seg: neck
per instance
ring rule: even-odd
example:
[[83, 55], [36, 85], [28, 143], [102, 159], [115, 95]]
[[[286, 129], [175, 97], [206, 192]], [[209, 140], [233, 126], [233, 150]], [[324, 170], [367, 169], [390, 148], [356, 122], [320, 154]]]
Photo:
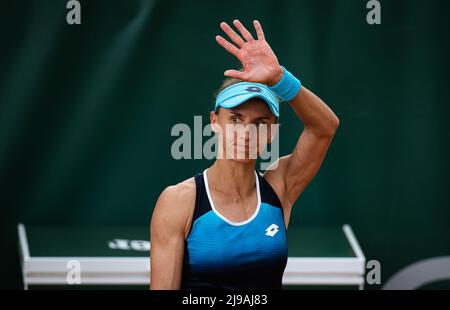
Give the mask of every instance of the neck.
[[216, 184], [220, 184], [220, 191], [228, 193], [231, 195], [237, 195], [240, 197], [244, 197], [254, 192], [255, 184], [255, 168], [256, 160], [248, 163], [240, 163], [235, 161], [223, 159], [217, 159], [213, 165], [208, 170], [208, 177], [209, 183]]

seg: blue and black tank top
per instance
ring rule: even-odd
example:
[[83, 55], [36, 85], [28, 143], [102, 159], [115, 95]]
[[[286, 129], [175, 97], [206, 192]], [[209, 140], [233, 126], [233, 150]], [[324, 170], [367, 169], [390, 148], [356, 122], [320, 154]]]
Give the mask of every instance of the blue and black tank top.
[[190, 231], [185, 241], [181, 289], [281, 289], [283, 273], [287, 262], [287, 239], [282, 206], [278, 197], [272, 188], [259, 173], [255, 171], [257, 199], [257, 207], [253, 215], [243, 222], [232, 222], [218, 212], [214, 206], [208, 186], [207, 171], [195, 175], [196, 191], [196, 203]]

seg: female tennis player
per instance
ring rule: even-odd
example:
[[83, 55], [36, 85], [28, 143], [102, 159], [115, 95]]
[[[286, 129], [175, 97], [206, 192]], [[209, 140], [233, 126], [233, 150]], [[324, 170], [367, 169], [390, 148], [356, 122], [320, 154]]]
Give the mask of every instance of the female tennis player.
[[[286, 234], [292, 207], [299, 196], [317, 173], [338, 127], [339, 119], [323, 101], [302, 85], [298, 79], [281, 65], [265, 38], [259, 21], [253, 21], [257, 36], [256, 40], [238, 19], [233, 21], [240, 35], [224, 22], [219, 25], [233, 43], [217, 35], [216, 42], [242, 62], [242, 70], [228, 70], [223, 73], [229, 78], [223, 83], [210, 116], [211, 125], [218, 136], [218, 153], [226, 156], [219, 156], [212, 165], [204, 171], [180, 183], [166, 188], [159, 196], [151, 220], [151, 289], [281, 289], [283, 273], [287, 262], [287, 249]], [[255, 170], [256, 159], [250, 157], [249, 131], [240, 134], [227, 135], [226, 126], [256, 126], [259, 135], [266, 135], [267, 144], [271, 142], [273, 131], [258, 131], [262, 124], [268, 125], [277, 123], [279, 115], [279, 100], [288, 102], [305, 126], [292, 153], [279, 158], [262, 175]], [[261, 143], [257, 147], [258, 155], [265, 144]], [[230, 155], [230, 145], [237, 146]], [[240, 152], [246, 156], [236, 156]]]

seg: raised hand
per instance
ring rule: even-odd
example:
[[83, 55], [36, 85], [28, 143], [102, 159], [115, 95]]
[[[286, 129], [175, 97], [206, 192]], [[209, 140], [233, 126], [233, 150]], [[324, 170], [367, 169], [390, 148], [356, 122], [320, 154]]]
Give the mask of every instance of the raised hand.
[[227, 35], [235, 45], [218, 35], [216, 37], [216, 41], [226, 50], [237, 58], [242, 64], [242, 71], [238, 70], [227, 70], [223, 73], [226, 76], [240, 79], [244, 81], [262, 83], [271, 86], [275, 84], [281, 79], [283, 72], [278, 62], [278, 59], [265, 39], [261, 25], [256, 19], [253, 23], [257, 34], [257, 40], [254, 39], [252, 35], [242, 24], [239, 20], [234, 20], [233, 24], [239, 31], [241, 35], [237, 34], [227, 23], [223, 22], [220, 25], [221, 28]]

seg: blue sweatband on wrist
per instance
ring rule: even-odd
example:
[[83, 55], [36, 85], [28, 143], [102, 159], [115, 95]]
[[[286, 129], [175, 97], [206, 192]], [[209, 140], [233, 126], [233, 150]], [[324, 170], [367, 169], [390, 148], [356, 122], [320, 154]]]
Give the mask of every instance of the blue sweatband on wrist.
[[283, 75], [280, 81], [273, 86], [269, 86], [269, 89], [277, 95], [284, 101], [289, 101], [293, 99], [301, 89], [301, 83], [298, 79], [282, 66], [281, 67], [283, 70]]

